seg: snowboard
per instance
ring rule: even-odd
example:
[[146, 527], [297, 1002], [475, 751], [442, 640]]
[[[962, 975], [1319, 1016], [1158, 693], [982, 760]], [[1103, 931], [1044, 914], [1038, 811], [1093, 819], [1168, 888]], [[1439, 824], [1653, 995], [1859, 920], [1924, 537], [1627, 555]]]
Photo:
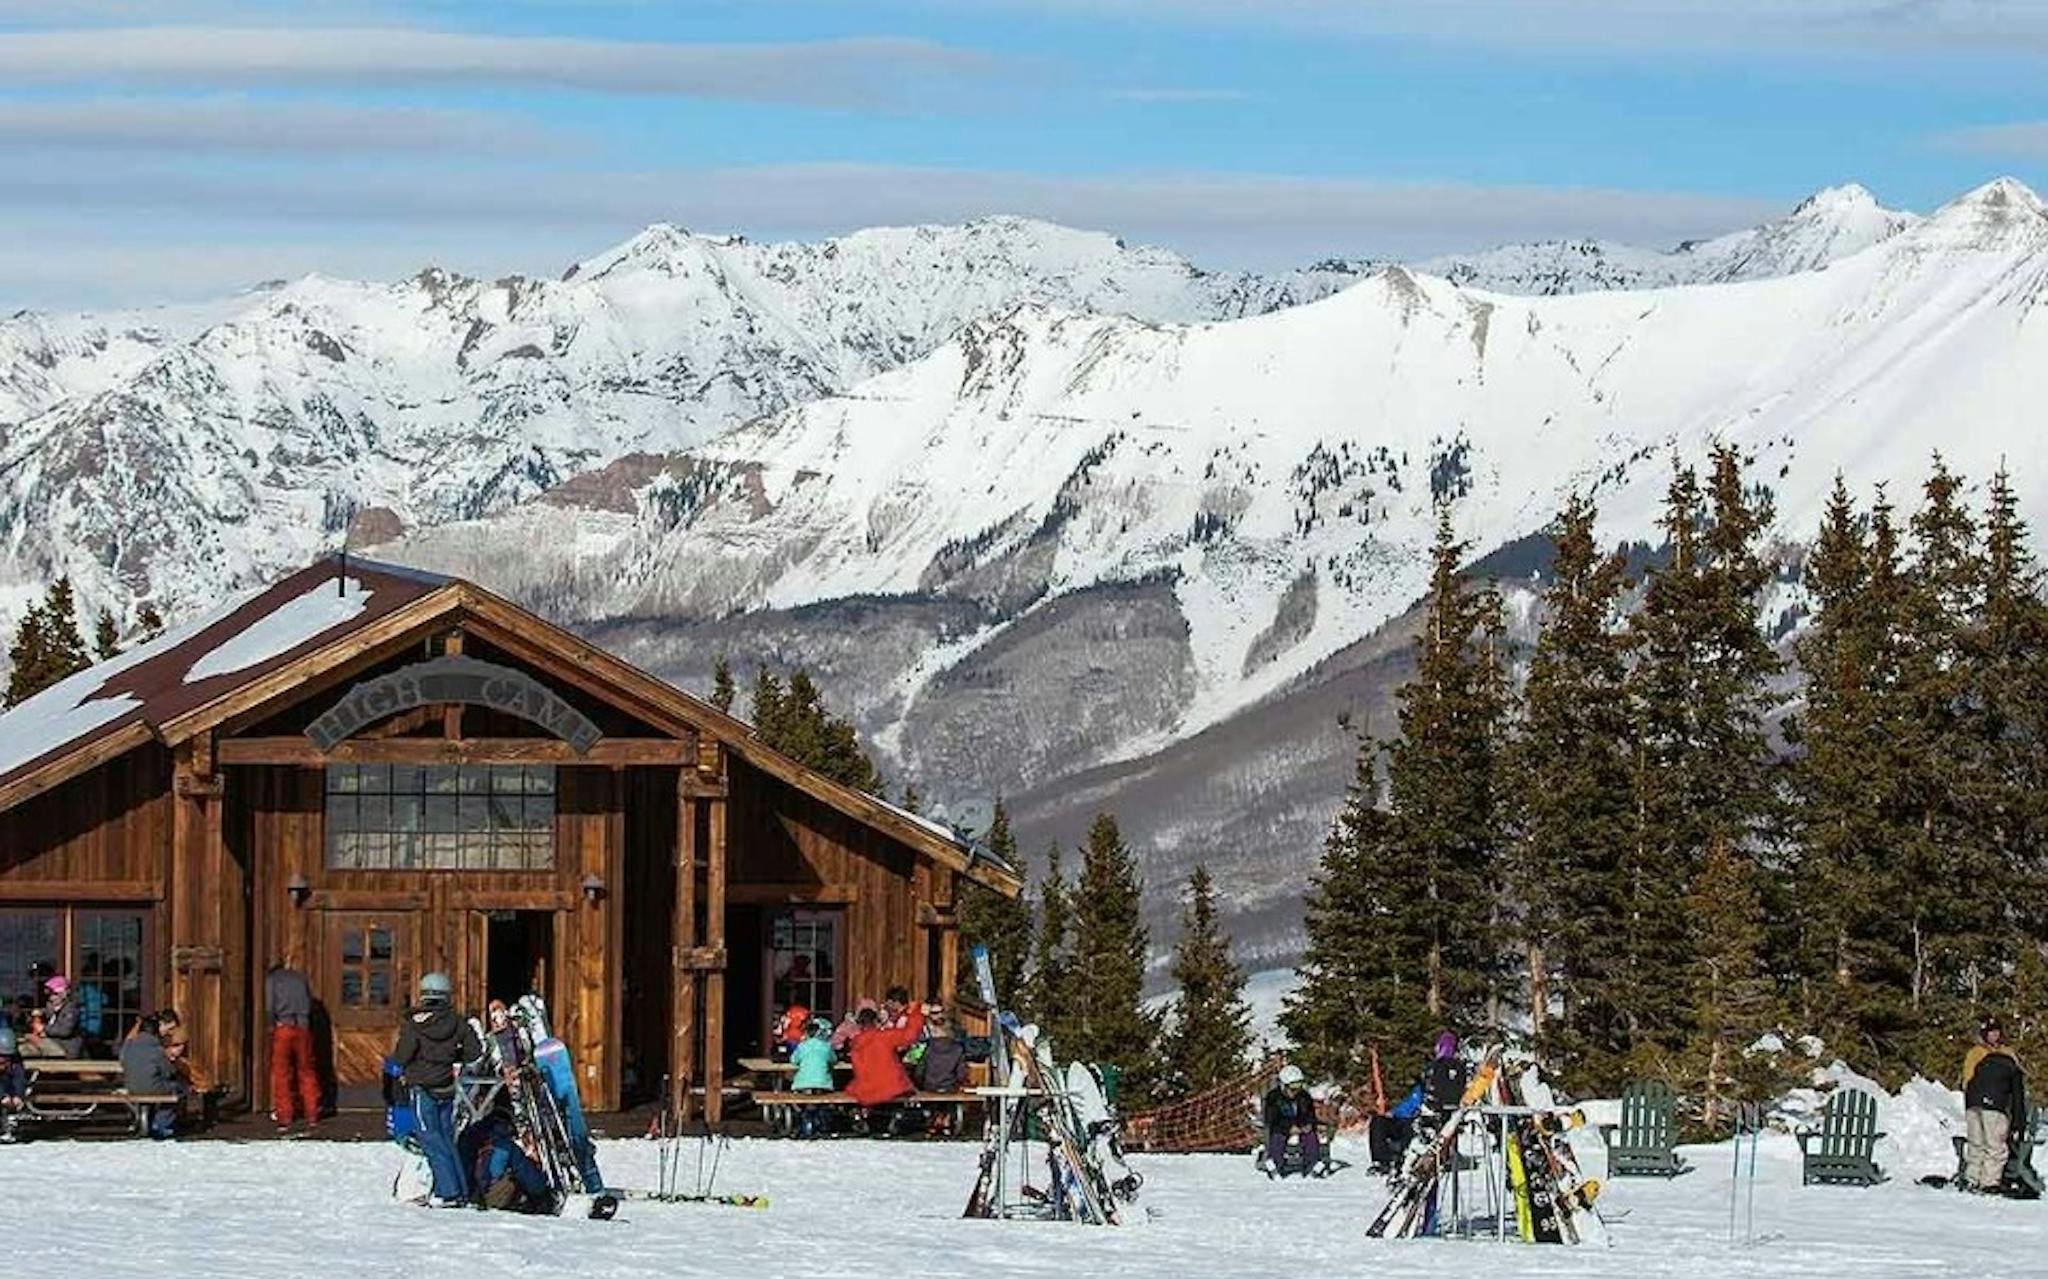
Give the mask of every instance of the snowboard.
[[1068, 1098], [1076, 1120], [1078, 1133], [1085, 1142], [1084, 1154], [1115, 1196], [1128, 1202], [1136, 1197], [1142, 1178], [1129, 1167], [1121, 1148], [1118, 1121], [1110, 1109], [1095, 1070], [1082, 1062], [1073, 1062], [1067, 1067], [1066, 1078]]

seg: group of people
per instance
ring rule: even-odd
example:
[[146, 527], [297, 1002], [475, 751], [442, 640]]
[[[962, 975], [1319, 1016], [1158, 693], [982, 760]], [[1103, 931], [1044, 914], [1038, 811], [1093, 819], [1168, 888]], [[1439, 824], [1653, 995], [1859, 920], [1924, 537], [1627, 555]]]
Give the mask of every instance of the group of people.
[[[417, 1002], [403, 1013], [387, 1065], [396, 1075], [432, 1183], [427, 1202], [434, 1207], [478, 1206], [534, 1213], [558, 1212], [562, 1192], [540, 1165], [539, 1136], [521, 1123], [515, 1103], [524, 1087], [544, 1090], [559, 1115], [578, 1183], [586, 1194], [603, 1197], [604, 1185], [564, 1045], [537, 1022], [539, 1011], [522, 1024], [502, 1000], [488, 1003], [484, 1030], [455, 1010], [452, 981], [437, 971], [421, 978]], [[494, 1082], [466, 1124], [457, 1132], [458, 1093], [466, 1077]]]
[[[955, 1093], [965, 1084], [969, 1055], [942, 1003], [913, 1001], [907, 989], [894, 986], [880, 1003], [862, 999], [851, 1016], [835, 1027], [828, 1016], [795, 1003], [784, 1010], [775, 1027], [776, 1043], [794, 1068], [792, 1092], [824, 1094], [840, 1091], [834, 1070], [843, 1059], [852, 1074], [843, 1091], [863, 1109], [870, 1131], [905, 1132], [911, 1120], [902, 1103], [918, 1093]], [[798, 1136], [819, 1137], [829, 1132], [830, 1114], [824, 1107], [805, 1107], [799, 1116]]]
[[186, 1030], [175, 1010], [137, 1016], [116, 1044], [103, 1044], [99, 1037], [104, 1016], [64, 974], [39, 968], [33, 972], [35, 995], [17, 1025], [14, 1016], [0, 1015], [0, 1140], [12, 1140], [27, 1100], [28, 1074], [25, 1059], [83, 1059], [96, 1050], [103, 1057], [110, 1048], [121, 1067], [123, 1089], [135, 1095], [178, 1097], [178, 1103], [151, 1105], [146, 1115], [147, 1132], [156, 1139], [173, 1137], [180, 1106], [193, 1089]]

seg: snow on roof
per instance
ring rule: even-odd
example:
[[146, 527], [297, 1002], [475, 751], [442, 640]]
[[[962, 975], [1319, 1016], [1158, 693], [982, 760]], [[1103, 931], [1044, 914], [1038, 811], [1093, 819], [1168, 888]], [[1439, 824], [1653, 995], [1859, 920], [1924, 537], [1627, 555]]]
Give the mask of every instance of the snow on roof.
[[233, 673], [279, 656], [333, 628], [354, 620], [364, 612], [371, 594], [359, 577], [350, 576], [339, 587], [326, 581], [318, 584], [236, 633], [193, 663], [183, 679], [188, 684], [215, 676]]
[[206, 704], [305, 649], [414, 601], [453, 579], [350, 560], [346, 592], [337, 583], [333, 560], [322, 560], [264, 589], [236, 594], [209, 611], [122, 654], [77, 673], [0, 714], [0, 783], [10, 782], [30, 768], [79, 749], [91, 741], [137, 720], [155, 726]]
[[123, 691], [103, 696], [108, 684], [122, 674], [184, 644], [240, 607], [255, 593], [246, 591], [208, 612], [119, 655], [71, 675], [0, 714], [0, 777], [60, 747], [108, 726], [144, 705], [133, 692]]

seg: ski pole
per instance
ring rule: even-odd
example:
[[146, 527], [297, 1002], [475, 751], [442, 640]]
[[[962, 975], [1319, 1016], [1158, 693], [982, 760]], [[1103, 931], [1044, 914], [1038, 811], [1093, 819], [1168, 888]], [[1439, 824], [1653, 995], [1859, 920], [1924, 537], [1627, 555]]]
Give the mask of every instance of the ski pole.
[[1728, 1227], [1728, 1239], [1732, 1246], [1736, 1236], [1736, 1219], [1742, 1164], [1742, 1146], [1743, 1124], [1739, 1107], [1734, 1116]]
[[1753, 1104], [1749, 1168], [1748, 1203], [1746, 1214], [1745, 1243], [1754, 1243], [1754, 1206], [1757, 1175], [1756, 1168], [1757, 1155], [1763, 1123], [1762, 1102]]

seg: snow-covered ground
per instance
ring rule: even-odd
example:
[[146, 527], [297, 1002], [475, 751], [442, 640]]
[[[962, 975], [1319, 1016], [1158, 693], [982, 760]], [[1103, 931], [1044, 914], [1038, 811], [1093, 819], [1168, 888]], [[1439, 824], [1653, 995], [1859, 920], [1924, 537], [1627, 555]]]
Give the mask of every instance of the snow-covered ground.
[[[1243, 1156], [1138, 1157], [1154, 1220], [1122, 1229], [959, 1220], [978, 1155], [972, 1144], [736, 1142], [727, 1156], [720, 1189], [772, 1195], [767, 1211], [627, 1202], [613, 1223], [410, 1208], [389, 1197], [400, 1154], [376, 1143], [40, 1143], [0, 1149], [0, 1210], [9, 1274], [135, 1276], [461, 1275], [754, 1276], [1129, 1276], [1439, 1276], [1507, 1265], [1519, 1274], [1611, 1276], [1996, 1276], [2048, 1273], [2048, 1204], [1979, 1200], [1899, 1181], [1869, 1190], [1799, 1187], [1797, 1148], [1789, 1136], [1772, 1136], [1761, 1149], [1753, 1245], [1728, 1242], [1729, 1148], [1687, 1148], [1695, 1172], [1669, 1183], [1635, 1180], [1612, 1184], [1601, 1205], [1619, 1219], [1610, 1249], [1536, 1247], [1488, 1242], [1367, 1240], [1363, 1231], [1382, 1193], [1357, 1148], [1338, 1151], [1361, 1165], [1325, 1182], [1268, 1183]], [[645, 1187], [656, 1180], [656, 1148], [645, 1141], [614, 1141], [600, 1151], [609, 1178]], [[1582, 1154], [1590, 1170], [1601, 1167], [1596, 1139]]]

